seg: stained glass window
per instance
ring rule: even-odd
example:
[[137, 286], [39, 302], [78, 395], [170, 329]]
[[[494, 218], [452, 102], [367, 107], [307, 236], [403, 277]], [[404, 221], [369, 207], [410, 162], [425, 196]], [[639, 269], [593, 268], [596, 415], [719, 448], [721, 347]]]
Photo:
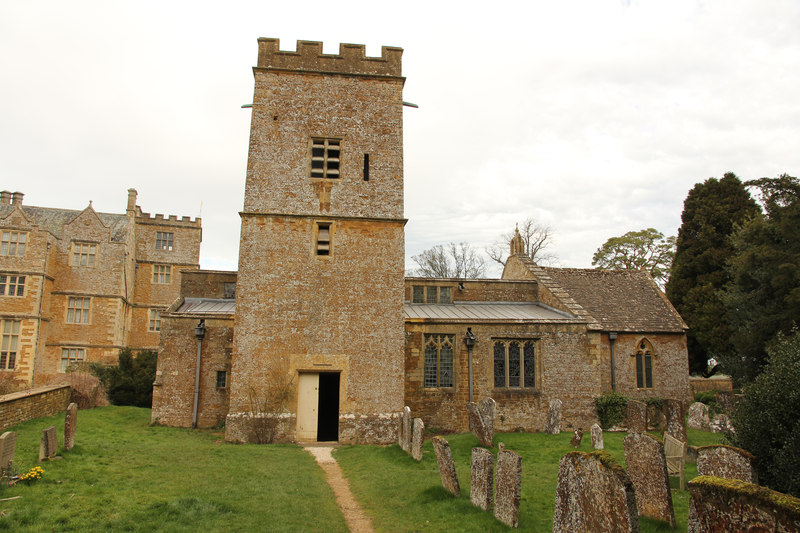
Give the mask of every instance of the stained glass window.
[[494, 383], [495, 387], [503, 387], [506, 385], [505, 368], [505, 345], [501, 342], [496, 342], [494, 345]]
[[425, 344], [424, 379], [424, 386], [427, 388], [448, 388], [454, 386], [454, 345], [455, 335], [431, 334], [426, 334], [424, 337]]
[[521, 368], [520, 353], [520, 346], [518, 342], [511, 342], [508, 346], [508, 387], [520, 387], [520, 372]]
[[494, 343], [493, 355], [494, 363], [494, 387], [499, 388], [536, 388], [535, 341], [499, 340]]

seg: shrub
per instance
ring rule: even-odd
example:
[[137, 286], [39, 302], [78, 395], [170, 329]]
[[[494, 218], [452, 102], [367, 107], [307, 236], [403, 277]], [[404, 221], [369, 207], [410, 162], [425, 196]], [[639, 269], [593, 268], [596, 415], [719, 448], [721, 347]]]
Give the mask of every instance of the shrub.
[[623, 395], [616, 393], [610, 393], [601, 396], [595, 399], [595, 405], [600, 425], [604, 429], [608, 429], [620, 423], [625, 418], [628, 399]]
[[155, 378], [157, 355], [156, 351], [144, 350], [139, 352], [135, 355], [129, 347], [120, 350], [117, 366], [106, 366], [98, 364], [93, 364], [90, 369], [103, 383], [107, 391], [110, 402], [115, 405], [128, 405], [140, 407], [152, 407], [152, 389]]
[[90, 368], [87, 363], [77, 363], [70, 366], [67, 370], [67, 379], [71, 389], [71, 402], [76, 403], [79, 409], [87, 409], [101, 406], [105, 406], [109, 404], [107, 393], [100, 378], [90, 372]]
[[732, 420], [736, 433], [730, 437], [734, 445], [742, 448], [754, 454], [760, 482], [774, 490], [800, 497], [800, 452], [800, 417], [798, 413], [800, 398], [800, 332], [795, 329], [791, 335], [778, 334], [767, 350], [769, 360], [762, 373], [743, 391], [744, 395], [732, 414]]

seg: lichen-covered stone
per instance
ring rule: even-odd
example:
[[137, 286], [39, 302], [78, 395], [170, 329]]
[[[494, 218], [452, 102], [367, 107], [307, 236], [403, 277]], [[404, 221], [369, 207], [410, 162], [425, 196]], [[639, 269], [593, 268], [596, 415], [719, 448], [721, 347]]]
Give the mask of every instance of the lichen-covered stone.
[[74, 447], [76, 434], [77, 416], [77, 403], [70, 403], [65, 413], [64, 446], [65, 450], [70, 450]]
[[599, 451], [588, 453], [575, 451], [567, 454], [560, 461], [553, 526], [553, 533], [589, 532], [594, 533], [639, 532], [639, 524], [634, 486], [625, 472], [607, 452]]
[[15, 453], [17, 436], [16, 432], [11, 431], [9, 432], [4, 432], [0, 437], [0, 475], [8, 472], [12, 465]]
[[701, 402], [694, 402], [689, 406], [688, 413], [688, 420], [687, 425], [689, 428], [707, 431], [709, 430], [710, 422], [708, 406]]
[[601, 427], [597, 424], [593, 424], [591, 428], [592, 445], [594, 449], [599, 450], [604, 449], [603, 432]]
[[636, 490], [636, 499], [638, 514], [666, 522], [674, 528], [676, 523], [663, 444], [653, 437], [645, 433], [631, 433], [624, 438], [623, 443], [627, 473]]
[[436, 435], [432, 440], [443, 486], [447, 490], [455, 496], [460, 496], [460, 487], [448, 440]]
[[51, 426], [43, 430], [39, 453], [39, 462], [55, 458], [56, 456], [58, 446], [57, 437], [57, 432], [55, 426]]
[[561, 425], [562, 401], [559, 399], [551, 399], [549, 403], [549, 407], [546, 427], [545, 428], [545, 432], [549, 434], [559, 434], [561, 430]]
[[634, 433], [643, 433], [647, 431], [647, 406], [645, 403], [634, 400], [629, 400], [627, 406], [627, 417], [626, 419], [628, 430]]
[[467, 403], [467, 410], [472, 430], [479, 442], [483, 446], [492, 446], [494, 433], [494, 419], [496, 411], [496, 402], [491, 398], [487, 398], [477, 404], [473, 402]]
[[710, 430], [715, 433], [735, 433], [735, 430], [729, 416], [725, 414], [719, 414], [715, 416], [710, 425]]
[[748, 452], [739, 448], [722, 445], [713, 445], [698, 448], [697, 468], [698, 474], [730, 479], [736, 479], [750, 483], [758, 484], [757, 472], [754, 465], [754, 456]]
[[412, 424], [411, 411], [409, 407], [405, 406], [402, 412], [401, 420], [400, 439], [400, 445], [403, 450], [410, 453], [411, 445], [411, 436]]
[[498, 520], [511, 527], [518, 527], [521, 490], [522, 458], [516, 453], [508, 450], [498, 453], [496, 480], [496, 490], [494, 508], [494, 515]]
[[680, 400], [670, 399], [664, 399], [662, 403], [666, 424], [665, 433], [684, 443], [688, 442], [685, 423], [685, 412], [683, 404]]
[[570, 443], [574, 448], [578, 448], [582, 442], [583, 432], [582, 428], [579, 428], [574, 431], [573, 436]]
[[491, 452], [483, 448], [476, 447], [472, 450], [470, 497], [471, 503], [485, 511], [491, 507], [493, 498], [494, 458]]
[[419, 418], [415, 418], [413, 421], [413, 434], [411, 448], [411, 454], [414, 459], [418, 461], [422, 461], [422, 457], [424, 438], [424, 422]]

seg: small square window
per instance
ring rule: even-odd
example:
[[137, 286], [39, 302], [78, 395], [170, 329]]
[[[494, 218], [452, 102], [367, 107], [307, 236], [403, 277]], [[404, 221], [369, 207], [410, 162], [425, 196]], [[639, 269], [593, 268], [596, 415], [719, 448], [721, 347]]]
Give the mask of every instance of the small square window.
[[336, 139], [313, 138], [311, 144], [311, 165], [310, 178], [339, 178], [340, 152], [340, 140]]
[[317, 223], [317, 233], [316, 254], [325, 256], [330, 255], [331, 249], [331, 223], [321, 223]]
[[159, 332], [160, 330], [161, 322], [160, 311], [156, 309], [149, 309], [149, 325], [148, 330], [151, 332]]
[[227, 384], [227, 372], [225, 371], [217, 371], [216, 374], [216, 388], [226, 388]]
[[425, 303], [424, 296], [424, 286], [413, 286], [412, 303]]
[[26, 276], [0, 274], [0, 296], [7, 296], [20, 297], [24, 296], [24, 288]]
[[71, 364], [85, 361], [85, 348], [62, 348], [61, 365], [61, 372], [65, 372]]
[[156, 250], [173, 251], [173, 240], [174, 234], [171, 232], [156, 232], [156, 239], [155, 248]]
[[90, 297], [68, 297], [67, 316], [66, 323], [83, 324], [89, 324]]
[[224, 282], [224, 299], [234, 299], [236, 291], [236, 282]]
[[88, 243], [74, 242], [73, 245], [72, 266], [84, 266], [93, 267], [95, 264], [96, 248], [95, 244]]
[[171, 265], [153, 265], [153, 279], [152, 283], [157, 284], [170, 284], [171, 270]]
[[452, 303], [451, 302], [451, 296], [450, 287], [440, 287], [439, 303], [446, 304]]
[[3, 231], [0, 241], [0, 255], [11, 256], [24, 256], [27, 239], [27, 232], [11, 231]]

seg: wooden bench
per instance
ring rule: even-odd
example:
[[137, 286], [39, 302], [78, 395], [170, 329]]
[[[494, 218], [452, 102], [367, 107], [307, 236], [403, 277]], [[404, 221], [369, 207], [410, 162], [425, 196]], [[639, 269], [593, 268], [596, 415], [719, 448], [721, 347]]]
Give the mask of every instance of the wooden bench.
[[685, 490], [685, 473], [684, 475], [685, 461], [686, 444], [668, 434], [664, 434], [664, 447], [667, 466], [669, 476], [675, 477], [679, 477], [680, 483], [680, 490]]

